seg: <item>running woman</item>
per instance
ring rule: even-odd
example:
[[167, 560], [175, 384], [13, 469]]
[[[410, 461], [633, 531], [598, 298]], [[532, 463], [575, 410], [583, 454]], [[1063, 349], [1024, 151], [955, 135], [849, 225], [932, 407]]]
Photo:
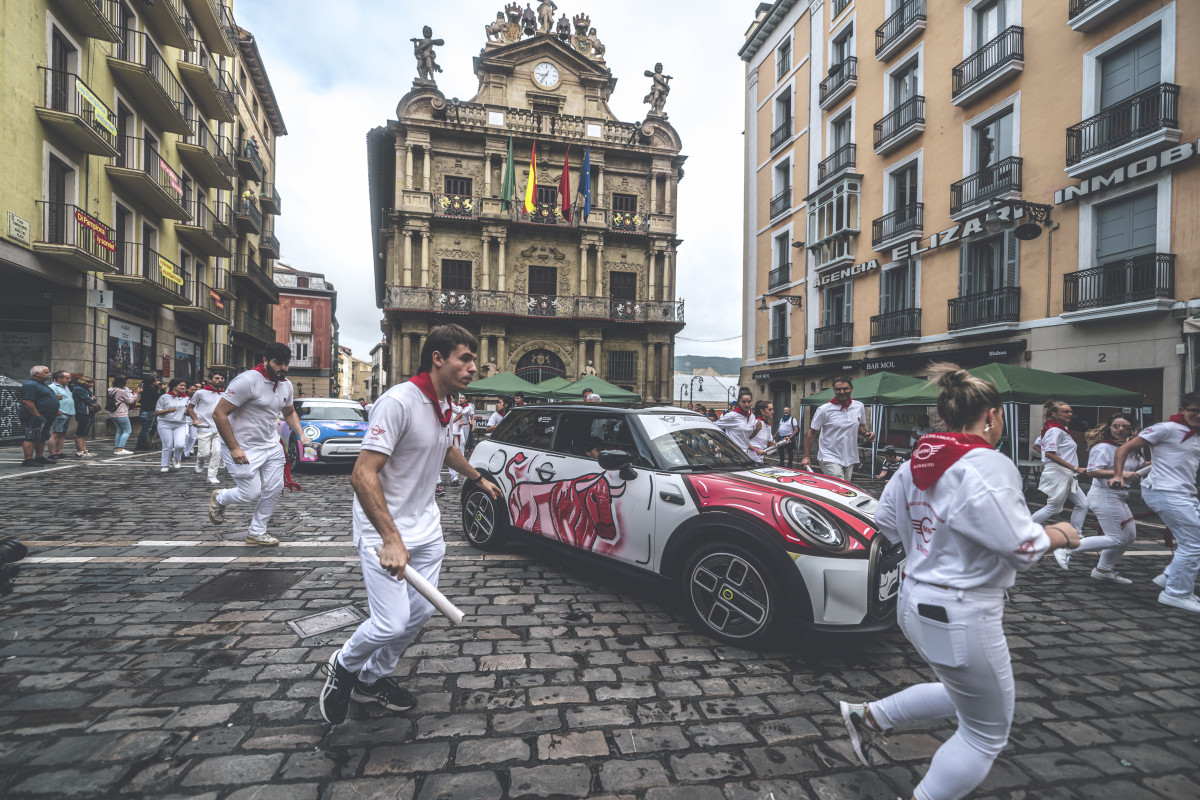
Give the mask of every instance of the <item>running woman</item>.
[[245, 541], [248, 545], [277, 546], [280, 540], [267, 533], [267, 525], [282, 493], [284, 481], [285, 457], [278, 430], [278, 418], [280, 414], [295, 433], [301, 448], [311, 444], [293, 407], [293, 387], [287, 376], [291, 355], [288, 345], [274, 342], [266, 346], [264, 362], [234, 378], [213, 412], [214, 423], [223, 441], [222, 459], [235, 488], [213, 491], [210, 497], [209, 516], [214, 525], [223, 523], [227, 506], [239, 503], [255, 504], [255, 508]]
[[167, 382], [169, 391], [158, 398], [155, 409], [159, 434], [162, 444], [160, 473], [167, 473], [172, 469], [179, 470], [186, 445], [188, 407], [190, 399], [187, 393], [187, 381], [179, 377]]
[[810, 467], [810, 453], [815, 439], [820, 435], [818, 446], [818, 462], [823, 473], [851, 482], [855, 468], [860, 460], [857, 436], [861, 435], [869, 442], [874, 442], [875, 435], [866, 426], [865, 406], [860, 402], [852, 399], [852, 382], [849, 378], [839, 377], [833, 383], [834, 398], [830, 402], [819, 407], [813, 415], [805, 440], [801, 467]]
[[[1158, 603], [1194, 612], [1200, 612], [1200, 599], [1195, 596], [1195, 582], [1200, 562], [1200, 508], [1195, 477], [1200, 464], [1200, 391], [1182, 396], [1180, 411], [1164, 422], [1149, 426], [1118, 448], [1114, 457], [1116, 463], [1122, 463], [1134, 452], [1147, 446], [1151, 447], [1151, 470], [1143, 483], [1142, 498], [1172, 531], [1176, 541], [1176, 552], [1163, 573], [1153, 580], [1162, 590], [1158, 598]], [[1122, 490], [1126, 482], [1115, 477], [1109, 483], [1111, 489]]]
[[1067, 403], [1056, 400], [1045, 402], [1046, 421], [1035, 444], [1040, 448], [1044, 465], [1038, 488], [1047, 498], [1046, 504], [1031, 516], [1034, 522], [1041, 524], [1063, 511], [1067, 499], [1071, 500], [1074, 506], [1070, 519], [1073, 528], [1081, 529], [1088, 510], [1088, 501], [1078, 483], [1078, 477], [1086, 473], [1086, 468], [1078, 465], [1078, 447], [1067, 429], [1073, 417], [1073, 411]]
[[[1090, 447], [1087, 474], [1094, 479], [1087, 500], [1089, 509], [1094, 512], [1104, 535], [1083, 538], [1079, 547], [1072, 550], [1061, 549], [1054, 552], [1055, 559], [1063, 569], [1068, 569], [1073, 556], [1082, 552], [1101, 550], [1098, 566], [1091, 571], [1091, 578], [1122, 584], [1132, 584], [1131, 580], [1120, 575], [1114, 568], [1136, 537], [1136, 527], [1133, 514], [1127, 504], [1128, 490], [1110, 488], [1110, 479], [1117, 477], [1114, 458], [1117, 448], [1133, 437], [1135, 428], [1133, 420], [1128, 414], [1118, 413], [1084, 435]], [[1128, 455], [1121, 471], [1122, 482], [1126, 485], [1139, 477], [1139, 472], [1145, 463], [1139, 452], [1134, 451]]]
[[741, 388], [735, 405], [715, 422], [744, 453], [748, 454], [751, 446], [751, 441], [762, 429], [762, 419], [756, 419], [752, 411], [752, 394], [748, 388]]
[[903, 543], [907, 560], [899, 598], [898, 621], [906, 636], [931, 667], [939, 681], [915, 685], [882, 700], [862, 704], [839, 703], [855, 754], [866, 766], [874, 766], [868, 753], [877, 738], [898, 725], [957, 717], [958, 729], [937, 751], [928, 770], [913, 792], [914, 800], [958, 800], [981, 784], [1008, 740], [1014, 709], [1014, 678], [1002, 621], [1006, 589], [1013, 585], [1017, 572], [1027, 570], [1049, 549], [1078, 545], [1077, 530], [1062, 522], [1043, 528], [1032, 520], [1022, 492], [1022, 479], [1013, 462], [995, 449], [1003, 432], [1003, 413], [996, 388], [953, 364], [931, 364], [928, 373], [941, 390], [937, 405], [948, 432], [926, 434], [883, 491], [874, 519], [888, 541]]
[[475, 338], [458, 324], [433, 327], [425, 341], [417, 374], [410, 381], [394, 386], [375, 402], [361, 450], [350, 479], [354, 490], [353, 531], [371, 613], [340, 650], [331, 655], [319, 703], [323, 719], [335, 725], [345, 721], [350, 700], [378, 703], [391, 710], [407, 710], [415, 705], [415, 697], [391, 677], [399, 660], [436, 609], [403, 579], [407, 570], [415, 570], [436, 587], [445, 546], [434, 490], [443, 464], [455, 470], [497, 500], [501, 491], [479, 473], [451, 443], [452, 393], [465, 388], [475, 372]]

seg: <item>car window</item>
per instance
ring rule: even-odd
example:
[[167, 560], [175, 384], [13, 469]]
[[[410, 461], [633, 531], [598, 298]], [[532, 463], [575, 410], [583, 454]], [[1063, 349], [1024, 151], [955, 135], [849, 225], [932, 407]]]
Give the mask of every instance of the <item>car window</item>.
[[561, 453], [575, 456], [586, 457], [588, 440], [598, 440], [604, 450], [624, 450], [634, 456], [635, 463], [646, 464], [646, 460], [639, 451], [632, 428], [632, 417], [628, 415], [581, 412], [564, 412], [561, 416], [558, 438], [554, 448]]
[[292, 403], [301, 420], [310, 421], [367, 421], [367, 413], [364, 408], [356, 404], [315, 403], [297, 400]]
[[539, 410], [521, 414], [514, 419], [511, 424], [494, 432], [492, 439], [519, 446], [546, 450], [550, 450], [557, 424], [558, 412]]
[[641, 416], [641, 422], [652, 447], [661, 462], [669, 468], [730, 468], [744, 466], [748, 463], [747, 455], [707, 418], [691, 413], [671, 415], [648, 414]]

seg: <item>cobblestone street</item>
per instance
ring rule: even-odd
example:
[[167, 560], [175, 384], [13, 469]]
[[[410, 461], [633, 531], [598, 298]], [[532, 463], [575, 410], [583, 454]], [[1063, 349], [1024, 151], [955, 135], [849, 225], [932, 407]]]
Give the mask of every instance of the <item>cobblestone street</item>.
[[[350, 492], [346, 469], [299, 473], [304, 492], [285, 494], [270, 529], [285, 543], [269, 551], [242, 545], [248, 510], [232, 508], [222, 528], [207, 522], [208, 487], [190, 468], [159, 476], [156, 454], [71, 463], [60, 469], [20, 472], [9, 449], [0, 468], [3, 535], [18, 535], [31, 547], [13, 594], [0, 600], [0, 795], [7, 797], [186, 797], [306, 800], [356, 798], [645, 798], [649, 800], [905, 800], [953, 724], [896, 732], [884, 750], [890, 763], [870, 772], [853, 761], [836, 702], [878, 697], [932, 676], [900, 632], [839, 638], [787, 632], [772, 652], [740, 651], [696, 634], [670, 592], [527, 544], [488, 556], [465, 543], [454, 492], [442, 501], [448, 550], [440, 585], [468, 617], [459, 628], [436, 615], [399, 667], [420, 703], [405, 715], [353, 704], [348, 721], [331, 730], [317, 711], [322, 666], [352, 627], [303, 638], [286, 623], [340, 606], [365, 610], [365, 595], [350, 538]], [[1151, 581], [1169, 557], [1158, 536], [1143, 536], [1121, 567], [1134, 585], [1112, 586], [1088, 578], [1094, 558], [1083, 556], [1065, 573], [1048, 557], [1020, 578], [1011, 594], [1006, 618], [1017, 681], [1016, 719], [1010, 744], [975, 798], [1197, 800], [1200, 792], [1200, 618], [1159, 606]], [[207, 581], [236, 569], [298, 570], [298, 580], [274, 599], [201, 603], [184, 597]]]

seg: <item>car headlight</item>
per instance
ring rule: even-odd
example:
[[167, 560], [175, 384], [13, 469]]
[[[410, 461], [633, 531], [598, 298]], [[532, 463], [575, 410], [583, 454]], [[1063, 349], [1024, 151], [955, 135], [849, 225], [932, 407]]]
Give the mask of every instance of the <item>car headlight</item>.
[[313, 426], [304, 426], [303, 431], [304, 435], [310, 439], [315, 440], [320, 434], [319, 429]]
[[791, 526], [802, 538], [819, 547], [832, 550], [842, 550], [846, 542], [845, 535], [838, 525], [819, 511], [795, 499], [786, 499], [784, 503], [784, 511]]

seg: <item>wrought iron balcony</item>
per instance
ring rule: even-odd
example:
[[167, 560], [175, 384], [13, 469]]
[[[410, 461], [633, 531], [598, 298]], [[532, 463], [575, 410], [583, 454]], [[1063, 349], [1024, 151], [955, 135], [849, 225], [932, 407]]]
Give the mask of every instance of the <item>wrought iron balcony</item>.
[[1160, 83], [1120, 101], [1090, 118], [1067, 129], [1067, 166], [1071, 167], [1122, 147], [1122, 156], [1133, 155], [1124, 148], [1140, 139], [1168, 129], [1179, 130], [1178, 107], [1179, 85]]
[[831, 155], [818, 164], [818, 183], [823, 183], [827, 180], [847, 170], [855, 168], [856, 162], [856, 144], [850, 143], [837, 148]]
[[[218, 4], [217, 0], [186, 0], [189, 16], [212, 52], [229, 57], [235, 56], [235, 52], [231, 42], [237, 42], [237, 36], [231, 13], [223, 6]], [[225, 24], [223, 11], [228, 13], [228, 25]], [[227, 36], [227, 28], [230, 32]]]
[[610, 315], [612, 319], [620, 321], [635, 321], [639, 308], [636, 300], [620, 298], [610, 298]]
[[529, 294], [527, 303], [529, 316], [558, 316], [560, 303], [559, 298], [555, 295], [541, 295]]
[[41, 235], [33, 243], [33, 249], [40, 254], [83, 272], [98, 272], [109, 273], [117, 270], [115, 230], [72, 204], [38, 201], [41, 213]]
[[245, 310], [239, 310], [234, 318], [232, 327], [234, 334], [246, 336], [265, 344], [276, 342], [276, 332], [272, 327], [251, 316]]
[[1069, 0], [1068, 23], [1072, 30], [1080, 32], [1090, 32], [1107, 22], [1121, 13], [1142, 3], [1142, 0]]
[[257, 235], [261, 234], [263, 226], [262, 212], [258, 209], [256, 200], [251, 196], [243, 196], [235, 200], [234, 212], [233, 216], [239, 234], [251, 233]]
[[117, 246], [117, 255], [120, 271], [105, 278], [107, 282], [121, 285], [125, 289], [153, 302], [169, 305], [178, 305], [190, 302], [185, 293], [185, 276], [179, 266], [145, 244], [129, 242]]
[[791, 69], [792, 58], [791, 49], [779, 54], [776, 65], [776, 81], [781, 80]]
[[872, 224], [872, 242], [874, 247], [879, 247], [882, 243], [902, 237], [919, 237], [923, 229], [923, 203], [917, 203], [905, 206], [874, 220]]
[[897, 311], [880, 314], [871, 317], [870, 339], [871, 343], [876, 343], [900, 339], [917, 338], [921, 336], [921, 308], [910, 308]]
[[271, 276], [267, 271], [260, 267], [254, 259], [247, 255], [240, 255], [235, 258], [233, 274], [249, 282], [251, 286], [259, 290], [264, 297], [271, 303], [278, 303], [279, 294], [278, 289]]
[[184, 293], [189, 302], [184, 304], [177, 304], [173, 306], [175, 312], [206, 324], [225, 325], [231, 323], [231, 310], [228, 301], [220, 294], [208, 285], [198, 281], [188, 281]]
[[119, 41], [119, 34], [115, 23], [118, 5], [117, 0], [58, 0], [54, 4], [56, 10], [68, 20], [84, 35], [91, 38], [114, 43]]
[[828, 75], [819, 85], [819, 105], [824, 108], [841, 98], [857, 85], [857, 60], [856, 56], [850, 56], [841, 62], [830, 67]]
[[481, 198], [475, 196], [448, 194], [439, 194], [434, 196], [433, 208], [435, 215], [439, 216], [464, 219], [474, 219], [479, 217], [481, 205]]
[[265, 177], [265, 167], [260, 157], [256, 140], [243, 138], [237, 141], [236, 164], [239, 172], [244, 179], [260, 183]]
[[790, 283], [791, 264], [787, 263], [778, 266], [769, 272], [768, 281], [768, 288], [773, 289]]
[[222, 146], [222, 140], [228, 141], [227, 137], [219, 137], [211, 133], [205, 121], [193, 119], [192, 123], [196, 131], [194, 135], [180, 138], [176, 143], [176, 149], [180, 160], [200, 184], [212, 188], [229, 190], [233, 188], [233, 183], [228, 179], [235, 173], [227, 151]]
[[212, 269], [212, 277], [211, 288], [218, 292], [228, 296], [233, 296], [230, 273], [228, 269], [215, 265]]
[[188, 223], [176, 222], [176, 235], [197, 255], [226, 258], [231, 256], [229, 242], [232, 232], [225, 222], [219, 219], [213, 210], [206, 203], [194, 198], [189, 205], [191, 219]]
[[220, 69], [203, 42], [199, 41], [194, 28], [189, 20], [188, 35], [193, 49], [184, 51], [177, 65], [182, 82], [186, 84], [192, 98], [205, 116], [228, 123], [233, 121], [236, 110], [234, 90], [231, 76], [228, 71]]
[[790, 354], [789, 343], [789, 337], [782, 337], [768, 340], [767, 347], [767, 356], [769, 359], [784, 358]]
[[773, 152], [789, 139], [792, 133], [792, 117], [789, 116], [772, 132], [770, 140], [770, 150]]
[[905, 2], [876, 29], [875, 50], [877, 60], [885, 61], [897, 52], [905, 44], [913, 39], [925, 28], [927, 20], [925, 0], [909, 0]]
[[922, 132], [925, 124], [925, 96], [917, 95], [908, 99], [874, 125], [874, 148], [877, 155], [886, 152]]
[[163, 45], [187, 50], [192, 47], [191, 39], [185, 30], [184, 13], [180, 0], [157, 0], [152, 3], [143, 3], [139, 11], [145, 25], [155, 36], [156, 40]]
[[279, 259], [281, 256], [280, 244], [279, 240], [271, 230], [267, 230], [260, 236], [259, 245], [259, 253], [262, 258], [267, 259]]
[[127, 28], [120, 28], [120, 40], [114, 46], [108, 62], [115, 78], [137, 103], [141, 111], [151, 118], [162, 131], [191, 136], [193, 132], [184, 113], [182, 86], [170, 71], [157, 47], [146, 33]]
[[628, 211], [609, 211], [609, 229], [614, 232], [637, 234], [646, 234], [649, 230], [649, 216]]
[[105, 168], [110, 180], [128, 200], [133, 202], [144, 212], [159, 219], [189, 220], [192, 216], [184, 205], [182, 181], [178, 173], [160, 154], [151, 140], [123, 135], [117, 138], [118, 154]]
[[1006, 76], [1014, 75], [1023, 69], [1024, 56], [1023, 49], [1023, 27], [1011, 26], [980, 47], [969, 57], [952, 69], [952, 101], [959, 106], [986, 88], [997, 83]]
[[1158, 299], [1175, 299], [1175, 254], [1149, 253], [1106, 263], [1093, 268], [1064, 275], [1064, 313]]
[[277, 186], [272, 183], [263, 183], [260, 187], [259, 201], [264, 214], [279, 215], [281, 212], [281, 198]]
[[853, 323], [839, 323], [816, 328], [814, 332], [815, 342], [813, 347], [817, 350], [825, 350], [843, 348], [849, 348], [853, 346]]
[[533, 212], [527, 212], [522, 202], [518, 201], [512, 204], [511, 216], [514, 221], [533, 224], [556, 226], [577, 227], [579, 214], [572, 213], [569, 220], [563, 212], [559, 203], [536, 203]]
[[967, 210], [988, 203], [991, 199], [1022, 191], [1022, 161], [1020, 157], [1013, 156], [999, 161], [951, 185], [951, 196], [950, 215], [954, 216]]
[[770, 200], [769, 213], [769, 217], [773, 219], [787, 211], [791, 207], [792, 195], [792, 190], [791, 186], [787, 186]]
[[585, 296], [559, 295], [540, 295], [515, 292], [473, 289], [453, 292], [470, 303], [467, 308], [449, 302], [452, 292], [424, 287], [389, 286], [385, 302], [385, 310], [440, 313], [447, 311], [467, 310], [476, 315], [494, 315], [510, 317], [551, 317], [576, 319], [609, 320], [616, 322], [682, 324], [684, 320], [684, 301], [651, 301]]
[[999, 289], [953, 298], [948, 301], [949, 317], [948, 330], [953, 331], [996, 324], [1020, 322], [1020, 287], [1005, 287]]
[[38, 67], [43, 86], [43, 103], [35, 109], [45, 128], [56, 133], [65, 141], [84, 153], [110, 157], [117, 156], [115, 115], [83, 81], [78, 75], [70, 72]]

